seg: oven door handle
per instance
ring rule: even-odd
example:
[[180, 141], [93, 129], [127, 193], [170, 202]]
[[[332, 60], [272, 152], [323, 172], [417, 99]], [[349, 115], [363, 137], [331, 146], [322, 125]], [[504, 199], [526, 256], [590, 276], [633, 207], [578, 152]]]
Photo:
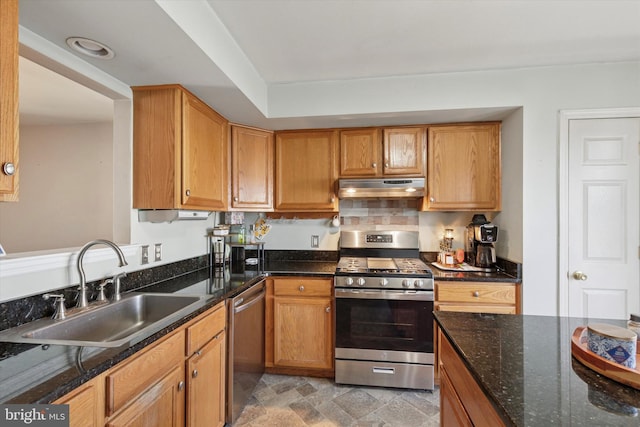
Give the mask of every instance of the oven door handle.
[[425, 301], [434, 301], [434, 291], [420, 291], [408, 290], [404, 291], [384, 290], [345, 289], [335, 289], [335, 297], [338, 298], [365, 299], [400, 300]]

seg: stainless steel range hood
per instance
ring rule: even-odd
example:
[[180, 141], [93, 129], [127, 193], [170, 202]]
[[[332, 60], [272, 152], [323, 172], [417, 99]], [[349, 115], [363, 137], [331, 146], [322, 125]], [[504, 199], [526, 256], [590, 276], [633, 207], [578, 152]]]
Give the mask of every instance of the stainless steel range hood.
[[409, 198], [419, 198], [424, 196], [425, 182], [425, 178], [378, 178], [374, 179], [366, 178], [361, 179], [340, 179], [338, 195], [340, 199], [355, 198], [361, 198], [365, 199], [369, 198], [382, 199]]

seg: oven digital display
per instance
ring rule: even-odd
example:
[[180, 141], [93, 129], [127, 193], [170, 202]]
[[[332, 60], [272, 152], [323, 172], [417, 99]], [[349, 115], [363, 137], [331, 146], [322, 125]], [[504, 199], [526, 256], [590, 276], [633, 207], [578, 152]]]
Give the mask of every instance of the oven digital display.
[[369, 234], [367, 235], [366, 236], [366, 242], [369, 243], [393, 243], [393, 236], [389, 234]]

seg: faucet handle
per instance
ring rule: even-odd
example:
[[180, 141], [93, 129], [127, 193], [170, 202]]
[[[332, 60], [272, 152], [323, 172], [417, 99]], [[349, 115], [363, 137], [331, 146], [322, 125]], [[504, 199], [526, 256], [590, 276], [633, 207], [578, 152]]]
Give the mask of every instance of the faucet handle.
[[111, 281], [114, 285], [114, 291], [113, 298], [112, 296], [113, 301], [117, 301], [121, 299], [120, 290], [120, 285], [121, 285], [120, 281], [122, 278], [127, 276], [127, 272], [123, 272], [116, 274], [111, 280], [110, 278]]
[[105, 286], [111, 283], [113, 283], [113, 279], [109, 278], [102, 281], [98, 286], [99, 293], [96, 299], [96, 301], [100, 302], [105, 301], [107, 300], [105, 294], [104, 290]]
[[51, 298], [55, 298], [54, 303], [54, 308], [55, 310], [52, 319], [57, 320], [66, 319], [66, 309], [64, 303], [65, 299], [63, 294], [43, 294], [43, 299], [47, 300]]

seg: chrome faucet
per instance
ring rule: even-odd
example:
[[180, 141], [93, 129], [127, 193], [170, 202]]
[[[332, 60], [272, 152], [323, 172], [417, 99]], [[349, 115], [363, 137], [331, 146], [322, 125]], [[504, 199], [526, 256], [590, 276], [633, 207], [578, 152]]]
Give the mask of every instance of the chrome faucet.
[[[109, 246], [115, 251], [119, 259], [119, 266], [122, 267], [128, 265], [120, 248], [114, 243], [108, 240], [102, 239], [98, 239], [86, 243], [81, 249], [78, 255], [77, 262], [77, 268], [80, 279], [78, 298], [76, 306], [78, 308], [86, 308], [88, 305], [87, 293], [86, 278], [83, 266], [83, 259], [85, 254], [89, 248], [95, 245], [102, 244]], [[118, 296], [119, 298], [119, 278], [120, 274], [114, 277], [114, 282], [116, 282], [116, 287]]]

